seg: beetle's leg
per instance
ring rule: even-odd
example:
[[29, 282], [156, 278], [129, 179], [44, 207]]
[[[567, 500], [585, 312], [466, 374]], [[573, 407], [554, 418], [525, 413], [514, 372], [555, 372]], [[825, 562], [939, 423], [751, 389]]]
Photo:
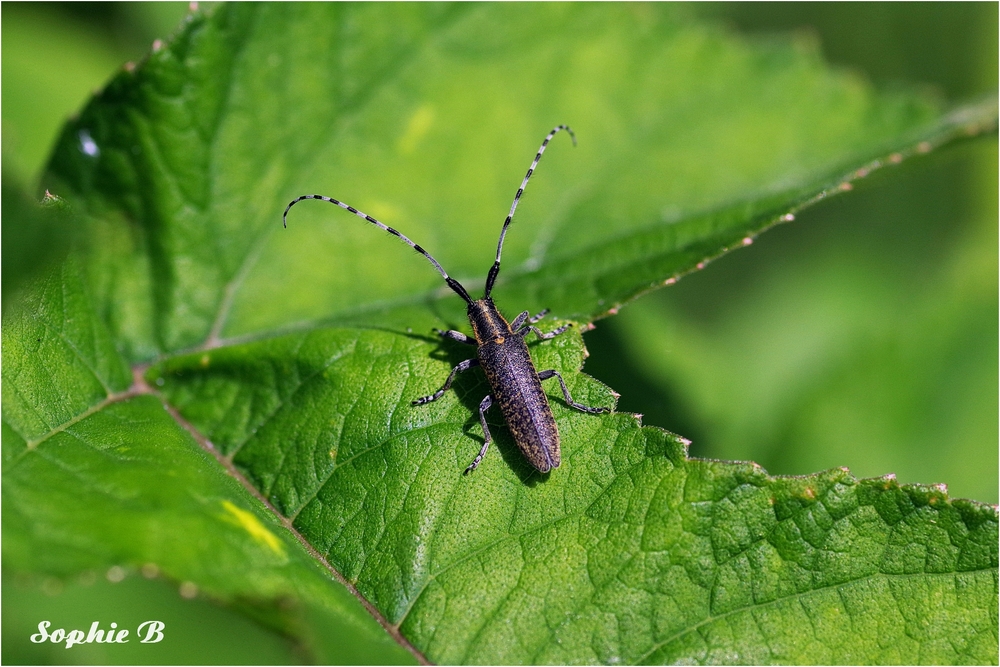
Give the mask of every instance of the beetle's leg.
[[534, 316], [528, 319], [529, 323], [534, 324], [541, 320], [550, 310], [546, 308]]
[[480, 451], [474, 460], [465, 470], [463, 474], [467, 474], [476, 469], [484, 457], [488, 449], [491, 442], [491, 435], [486, 420], [485, 413], [492, 405], [492, 397], [488, 394], [479, 405], [480, 419], [484, 434], [485, 441]]
[[567, 387], [561, 375], [556, 370], [548, 370], [538, 373], [539, 380], [545, 380], [554, 376], [558, 379], [562, 392], [567, 403], [571, 406], [581, 411], [593, 414], [612, 411], [606, 407], [591, 407], [578, 403], [573, 400]]
[[543, 332], [536, 327], [530, 324], [515, 332], [519, 335], [523, 337], [527, 335], [530, 331], [534, 331], [537, 336], [541, 339], [551, 339], [563, 333], [573, 326], [571, 322], [547, 333]]
[[450, 387], [456, 375], [460, 372], [467, 370], [472, 367], [479, 365], [479, 358], [474, 358], [463, 361], [452, 369], [446, 381], [442, 387], [432, 395], [426, 396], [412, 401], [411, 405], [422, 405], [439, 399]]
[[434, 329], [435, 333], [442, 337], [447, 338], [463, 343], [473, 345], [477, 345], [476, 339], [469, 337], [462, 333], [454, 330], [450, 330], [446, 331], [438, 329]]
[[549, 311], [549, 309], [545, 309], [535, 315], [529, 318], [529, 311], [524, 311], [517, 316], [511, 325], [511, 329], [520, 335], [525, 335], [528, 330], [527, 326], [523, 331], [519, 331], [524, 323], [534, 324], [541, 320]]
[[516, 331], [523, 325], [525, 321], [529, 319], [529, 311], [523, 311], [515, 318], [511, 324], [511, 329]]

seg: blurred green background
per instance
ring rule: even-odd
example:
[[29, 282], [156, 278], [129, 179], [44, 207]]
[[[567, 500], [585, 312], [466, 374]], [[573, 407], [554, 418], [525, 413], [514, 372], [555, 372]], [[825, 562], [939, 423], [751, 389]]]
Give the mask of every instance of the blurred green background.
[[[861, 477], [895, 472], [902, 482], [947, 483], [952, 496], [998, 502], [997, 151], [995, 139], [987, 138], [950, 147], [860, 181], [855, 191], [820, 204], [758, 238], [752, 247], [729, 255], [675, 285], [640, 299], [586, 335], [591, 355], [585, 370], [622, 393], [619, 409], [644, 413], [646, 422], [692, 438], [692, 456], [756, 460], [775, 474], [802, 474], [844, 465]], [[3, 573], [3, 663], [275, 663], [307, 660], [310, 650], [236, 612], [179, 596], [176, 583], [132, 578], [113, 584], [101, 573], [84, 573], [78, 581], [64, 582]], [[693, 5], [689, 10], [755, 41], [793, 33], [796, 39], [817, 40], [831, 65], [855, 70], [882, 87], [917, 87], [952, 104], [996, 92], [998, 6], [994, 3], [722, 3]], [[3, 187], [33, 188], [61, 124], [125, 62], [141, 59], [155, 39], [169, 36], [187, 10], [187, 3], [6, 3], [2, 4]], [[151, 610], [184, 630], [185, 641], [99, 653], [26, 643], [34, 619], [94, 617], [131, 623]]]
[[[763, 233], [749, 250], [733, 253], [673, 286], [644, 297], [588, 334], [588, 372], [622, 392], [619, 408], [645, 414], [645, 421], [692, 438], [691, 456], [755, 460], [773, 474], [802, 474], [844, 465], [860, 478], [895, 473], [901, 482], [947, 483], [951, 496], [998, 502], [997, 413], [997, 146], [991, 138], [950, 147], [861, 181], [853, 192], [805, 210], [794, 223]], [[997, 5], [982, 3], [727, 3], [699, 5], [696, 10], [755, 40], [789, 29], [804, 39], [818, 39], [830, 64], [860, 71], [882, 88], [916, 87], [951, 104], [997, 93]]]

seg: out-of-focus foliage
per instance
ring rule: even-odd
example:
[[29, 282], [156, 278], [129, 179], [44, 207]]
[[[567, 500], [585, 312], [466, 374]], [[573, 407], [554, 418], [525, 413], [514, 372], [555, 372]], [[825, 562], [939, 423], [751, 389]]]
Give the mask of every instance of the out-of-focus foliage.
[[[860, 484], [838, 470], [808, 480], [773, 481], [753, 466], [684, 462], [677, 441], [652, 430], [639, 431], [628, 418], [610, 417], [598, 420], [556, 410], [570, 440], [590, 443], [568, 458], [561, 477], [524, 498], [515, 483], [486, 495], [496, 506], [488, 517], [501, 516], [512, 507], [528, 516], [528, 522], [555, 512], [549, 536], [559, 564], [546, 566], [553, 554], [534, 543], [525, 544], [510, 536], [487, 546], [502, 558], [493, 578], [479, 576], [495, 559], [466, 559], [463, 543], [470, 531], [496, 533], [497, 527], [472, 511], [433, 511], [437, 496], [409, 476], [409, 461], [441, 485], [456, 482], [435, 472], [465, 466], [459, 461], [469, 439], [453, 427], [474, 405], [471, 395], [449, 398], [426, 413], [429, 425], [409, 424], [406, 417], [389, 423], [395, 443], [387, 475], [376, 456], [367, 456], [368, 435], [376, 444], [385, 435], [379, 429], [383, 416], [403, 413], [409, 394], [409, 379], [429, 376], [435, 366], [426, 343], [401, 334], [368, 331], [353, 338], [339, 331], [294, 334], [256, 345], [232, 345], [211, 354], [180, 356], [160, 365], [148, 377], [162, 383], [164, 394], [186, 417], [237, 457], [233, 460], [335, 565], [426, 654], [442, 660], [610, 660], [623, 657], [653, 661], [691, 659], [713, 661], [735, 652], [746, 658], [785, 661], [831, 659], [824, 651], [844, 643], [837, 623], [827, 626], [799, 617], [779, 602], [792, 591], [822, 618], [839, 611], [842, 599], [848, 618], [879, 616], [880, 632], [853, 636], [856, 661], [984, 660], [996, 640], [979, 612], [995, 602], [995, 519], [987, 508], [969, 503], [950, 504], [934, 489], [899, 490], [890, 479]], [[213, 182], [213, 189], [197, 157], [207, 155], [200, 137], [170, 132], [180, 117], [175, 107], [154, 100], [178, 96], [174, 64], [162, 53], [158, 74], [146, 81], [150, 97], [129, 97], [135, 90], [125, 83], [109, 98], [129, 110], [153, 111], [151, 126], [141, 122], [128, 126], [139, 152], [88, 181], [88, 167], [57, 159], [54, 170], [91, 198], [87, 205], [89, 215], [103, 219], [99, 240], [111, 242], [90, 274], [99, 298], [90, 304], [72, 265], [39, 293], [38, 312], [5, 331], [5, 357], [37, 377], [18, 377], [18, 395], [4, 410], [29, 442], [4, 427], [6, 492], [16, 501], [4, 504], [19, 509], [12, 539], [4, 541], [20, 567], [29, 562], [49, 573], [88, 572], [107, 563], [162, 556], [164, 572], [171, 577], [191, 576], [214, 595], [239, 608], [244, 595], [252, 599], [241, 606], [268, 627], [299, 641], [282, 647], [282, 641], [267, 631], [255, 633], [263, 648], [257, 659], [291, 650], [308, 651], [316, 659], [360, 660], [343, 646], [320, 647], [316, 629], [358, 622], [354, 650], [373, 639], [371, 618], [320, 582], [309, 556], [278, 521], [216, 468], [147, 396], [102, 404], [103, 396], [122, 391], [130, 380], [125, 363], [172, 351], [208, 336], [240, 334], [286, 325], [290, 318], [338, 314], [338, 308], [371, 305], [378, 295], [398, 293], [398, 284], [366, 282], [368, 292], [351, 292], [349, 278], [368, 269], [342, 255], [334, 267], [308, 274], [333, 245], [302, 245], [300, 237], [284, 236], [272, 256], [264, 256], [271, 271], [250, 275], [234, 299], [227, 291], [221, 313], [233, 303], [232, 318], [212, 316], [237, 258], [247, 251], [240, 235], [223, 234], [221, 247], [200, 246], [198, 236], [206, 227], [238, 221], [242, 230], [256, 226], [266, 215], [240, 207], [276, 187], [272, 167], [310, 170], [304, 151], [291, 150], [306, 166], [275, 157], [274, 132], [262, 137], [260, 145], [234, 142], [242, 136], [240, 99], [252, 100], [255, 87], [265, 91], [276, 83], [263, 75], [239, 79], [228, 120], [235, 129], [211, 148], [224, 152], [228, 147], [257, 155], [265, 148], [272, 161], [261, 161], [258, 170], [251, 159], [227, 161], [227, 173], [246, 176], [253, 189], [239, 179]], [[983, 310], [984, 276], [997, 273], [983, 247], [995, 248], [995, 233], [985, 241], [974, 234], [925, 235], [936, 247], [954, 244], [965, 250], [956, 251], [950, 270], [932, 272], [927, 282], [938, 286], [938, 292], [925, 288], [909, 298], [897, 312], [878, 307], [862, 310], [838, 300], [845, 287], [871, 293], [873, 284], [911, 285], [905, 254], [882, 253], [871, 265], [891, 274], [873, 279], [857, 278], [857, 248], [824, 238], [820, 255], [826, 262], [803, 258], [801, 242], [783, 249], [807, 266], [806, 278], [791, 280], [775, 272], [762, 294], [742, 294], [730, 284], [720, 283], [739, 260], [725, 259], [702, 276], [718, 271], [718, 300], [732, 309], [716, 316], [712, 327], [697, 327], [711, 293], [697, 293], [682, 306], [641, 309], [642, 302], [625, 310], [622, 322], [594, 348], [608, 341], [629, 340], [628, 350], [601, 350], [601, 357], [632, 358], [655, 396], [677, 392], [684, 404], [683, 417], [676, 423], [654, 416], [653, 422], [715, 443], [736, 442], [750, 452], [739, 456], [764, 459], [776, 471], [783, 467], [833, 465], [794, 447], [803, 443], [826, 451], [851, 438], [851, 424], [866, 437], [898, 444], [915, 440], [925, 453], [941, 454], [940, 438], [951, 440], [951, 429], [969, 424], [959, 442], [978, 443], [982, 409], [968, 399], [988, 397], [990, 376], [979, 367], [993, 368], [992, 391], [995, 393], [995, 361], [981, 355], [987, 320], [995, 323], [995, 280], [993, 285], [993, 311]], [[553, 223], [548, 239], [538, 239], [527, 253], [531, 236], [521, 229], [509, 251], [514, 265], [523, 257], [546, 258], [545, 250], [586, 278], [584, 242], [643, 220], [642, 205], [652, 193], [641, 178], [630, 179], [627, 169], [608, 169], [607, 191], [575, 208], [555, 197], [551, 178], [533, 183], [538, 201], [556, 203], [547, 207], [582, 223], [572, 236]], [[542, 301], [585, 319], [642, 288], [643, 270], [661, 280], [694, 265], [698, 258], [674, 256], [683, 243], [663, 248], [664, 238], [639, 236], [615, 247], [623, 256], [653, 249], [641, 268], [600, 266], [608, 275], [594, 281], [592, 293], [563, 289], [532, 274], [532, 261], [511, 272], [505, 292], [527, 305]], [[663, 220], [682, 220], [678, 227], [705, 242], [690, 252], [717, 253], [727, 237], [710, 238], [711, 228], [736, 220], [731, 234], [754, 233], [772, 219], [766, 208], [759, 221], [739, 219], [739, 207], [691, 218], [692, 206], [717, 203], [720, 193], [740, 194], [740, 181], [748, 162], [767, 153], [743, 141], [746, 153], [729, 173], [718, 163], [708, 171], [715, 181], [691, 173], [705, 153], [692, 152], [682, 161], [690, 170], [668, 185], [678, 191], [670, 200], [684, 204], [660, 211]], [[345, 417], [343, 448], [356, 463], [342, 467], [341, 483], [364, 490], [360, 524], [351, 524], [350, 513], [320, 514], [298, 494], [310, 486], [309, 466], [293, 462], [287, 468], [273, 456], [297, 457], [291, 431], [329, 428], [328, 420]], [[120, 221], [108, 209], [121, 210], [146, 224], [152, 248], [140, 246], [135, 254], [152, 262], [157, 282], [147, 311], [134, 310], [147, 297], [132, 288], [139, 272], [121, 262], [131, 252], [124, 237], [110, 232]], [[309, 372], [327, 354], [314, 403], [280, 416], [288, 419], [286, 432], [257, 434], [254, 424], [263, 415], [269, 420], [274, 401], [281, 402], [286, 380]], [[450, 227], [449, 237], [434, 240], [463, 276], [472, 275], [480, 261], [465, 263], [473, 232], [456, 221], [488, 206], [482, 199], [432, 207], [445, 212], [441, 227]], [[782, 92], [783, 68], [810, 62], [808, 45], [800, 51], [762, 47], [760, 60], [727, 50], [725, 39], [716, 52], [748, 66], [749, 80], [774, 84]], [[605, 389], [575, 374], [582, 352], [578, 338], [569, 338], [535, 351], [569, 377], [571, 386], [591, 403], [609, 399]], [[219, 552], [218, 563], [205, 563], [197, 548], [163, 547], [130, 538], [122, 526], [143, 527], [143, 535], [206, 535], [204, 544]], [[649, 136], [649, 151], [641, 156], [627, 150], [629, 168], [641, 173], [641, 161], [661, 169], [663, 160], [656, 161], [657, 140], [670, 147], [666, 155], [684, 155], [683, 133]], [[386, 147], [387, 153], [409, 155], [434, 122], [434, 107], [419, 109], [396, 146]], [[374, 253], [384, 239], [373, 238], [371, 247], [363, 230], [300, 224], [313, 234]], [[524, 473], [501, 436], [500, 449], [506, 456], [485, 467], [475, 482], [505, 483]], [[832, 149], [844, 149], [847, 161], [875, 148], [879, 122], [858, 125], [873, 133], [869, 142], [866, 134], [833, 141]], [[589, 119], [591, 148], [582, 148], [573, 158], [600, 159], [589, 151], [616, 145], [606, 126]], [[440, 178], [408, 172], [404, 159], [396, 176], [429, 193], [422, 203], [431, 206], [440, 193], [428, 187]], [[91, 488], [114, 500], [99, 515], [113, 516], [124, 507], [134, 514], [121, 520], [94, 523]], [[806, 165], [831, 170], [830, 156], [816, 141], [804, 141]], [[396, 211], [384, 202], [374, 202], [380, 214], [416, 226], [430, 211]], [[928, 117], [930, 105], [914, 104], [911, 116], [888, 112], [881, 120], [902, 127]], [[364, 83], [346, 77], [335, 81], [341, 97], [364, 103]], [[384, 536], [378, 519], [397, 502], [395, 491], [405, 490], [408, 502]], [[340, 383], [361, 391], [354, 406], [344, 406], [323, 391]], [[423, 429], [444, 429], [429, 461], [420, 458]], [[476, 151], [458, 150], [470, 134], [457, 133], [457, 146], [439, 170], [468, 177], [462, 163], [456, 171], [454, 155]], [[417, 326], [428, 327], [426, 302], [398, 310]], [[817, 187], [824, 173], [791, 183], [793, 191], [783, 195], [778, 187], [781, 206], [797, 202], [794, 186]], [[636, 559], [650, 548], [670, 554], [670, 560], [630, 560], [631, 568], [614, 559], [633, 553]], [[812, 329], [797, 324], [789, 314], [811, 309], [823, 312]], [[130, 147], [105, 125], [100, 145], [107, 151]], [[219, 207], [207, 226], [199, 220], [202, 211], [171, 206], [177, 202]], [[636, 206], [636, 218], [604, 226], [596, 210], [611, 220], [624, 206]], [[294, 288], [296, 282], [315, 286], [315, 279], [342, 279], [336, 288], [306, 292]], [[429, 269], [413, 257], [413, 286], [418, 294], [433, 282], [419, 282]], [[367, 72], [370, 61], [360, 57], [338, 62], [350, 74]], [[762, 106], [749, 126], [762, 131], [746, 138], [761, 141], [769, 117]], [[64, 158], [85, 139], [77, 126], [64, 137]], [[135, 159], [141, 189], [122, 177], [122, 163]], [[341, 131], [371, 151], [364, 124]], [[929, 350], [936, 361], [927, 365], [922, 382], [913, 382], [915, 359], [925, 359]], [[273, 595], [290, 595], [306, 602], [302, 607], [271, 606]], [[804, 124], [801, 130], [823, 138], [840, 137], [833, 128]], [[157, 511], [138, 511], [129, 500], [135, 492], [161, 508]], [[588, 503], [588, 493], [607, 486], [587, 511], [577, 518], [573, 503]], [[636, 394], [627, 374], [607, 378], [619, 391]], [[199, 107], [196, 125], [204, 131], [212, 122], [213, 107]], [[14, 603], [31, 605], [30, 580], [11, 596]], [[269, 58], [255, 63], [252, 47], [243, 52], [242, 66], [281, 65]], [[558, 182], [573, 182], [578, 169], [553, 165]], [[841, 450], [835, 463], [854, 465], [864, 451]], [[767, 235], [739, 256], [768, 255]], [[604, 558], [602, 568], [584, 568], [571, 555]], [[706, 599], [692, 568], [716, 581]], [[819, 630], [816, 642], [802, 641], [796, 622]], [[950, 596], [946, 589], [957, 571], [965, 598]], [[767, 333], [775, 321], [789, 333], [777, 345]], [[19, 445], [34, 449], [43, 437], [45, 456], [21, 456]], [[679, 606], [670, 623], [654, 623], [660, 609]], [[895, 194], [923, 214], [928, 205], [905, 193]], [[780, 174], [783, 162], [761, 163], [759, 174]], [[279, 283], [275, 291], [274, 276], [287, 280], [287, 269], [312, 279]], [[555, 581], [542, 606], [531, 604], [532, 596]], [[849, 118], [850, 104], [830, 108], [830, 118]], [[496, 168], [524, 158], [492, 147], [502, 157]], [[843, 598], [824, 598], [829, 583], [849, 584], [838, 589]], [[618, 619], [617, 636], [602, 624], [603, 613]], [[180, 486], [157, 483], [156, 473], [184, 480]], [[898, 603], [937, 598], [935, 609]], [[443, 517], [442, 527], [410, 524], [430, 517]], [[88, 123], [113, 117], [106, 108], [87, 116]], [[913, 331], [902, 343], [896, 333], [900, 320]], [[30, 156], [13, 160], [24, 173], [33, 169]], [[774, 305], [771, 293], [792, 293], [791, 301]], [[939, 418], [925, 408], [917, 422], [913, 414], [928, 405], [948, 413]], [[693, 42], [670, 36], [681, 55]], [[407, 578], [435, 574], [415, 590]], [[459, 100], [446, 87], [422, 91]], [[879, 648], [887, 636], [898, 637], [890, 653]], [[863, 86], [841, 100], [866, 100]], [[436, 314], [455, 321], [449, 301]], [[511, 623], [521, 623], [516, 638], [504, 639]], [[345, 111], [305, 104], [332, 117]], [[346, 535], [330, 532], [338, 521], [347, 521]], [[672, 291], [699, 282], [700, 276], [683, 279]], [[581, 614], [575, 596], [579, 593], [591, 602]], [[704, 118], [692, 117], [689, 123], [670, 123], [691, 130]], [[860, 183], [870, 193], [889, 180]], [[151, 159], [134, 157], [145, 151], [167, 149]], [[829, 214], [830, 208], [799, 216], [798, 229], [810, 215]], [[301, 214], [306, 220], [330, 215], [326, 210]], [[418, 22], [407, 25], [415, 36], [428, 27]], [[823, 68], [803, 67], [825, 83]], [[641, 545], [631, 538], [638, 525], [645, 536]], [[304, 102], [317, 97], [317, 90], [302, 89]], [[121, 656], [103, 655], [79, 660], [119, 660]], [[460, 193], [475, 193], [477, 188], [451, 184]], [[48, 579], [40, 587], [53, 593], [59, 586]], [[536, 632], [549, 624], [553, 642]], [[446, 26], [452, 17], [447, 12], [433, 19]], [[480, 618], [486, 599], [498, 604]], [[70, 425], [48, 433], [45, 423]], [[619, 570], [621, 587], [605, 573]], [[434, 560], [421, 557], [433, 542]], [[940, 397], [941, 386], [961, 388]], [[351, 494], [333, 494], [328, 501], [335, 503]], [[114, 462], [108, 470], [94, 453]], [[576, 609], [577, 613], [561, 622], [564, 610]], [[177, 180], [161, 178], [163, 165]], [[960, 454], [975, 460], [975, 446]], [[391, 652], [380, 654], [383, 661], [400, 657]], [[302, 69], [320, 65], [319, 61], [301, 62]], [[754, 307], [732, 307], [741, 298]], [[241, 35], [238, 13], [232, 34]], [[71, 520], [77, 532], [60, 530]], [[329, 613], [332, 618], [316, 621], [315, 614]], [[947, 396], [967, 410], [948, 406]], [[970, 217], [985, 218], [974, 205]], [[465, 500], [481, 510], [485, 501]], [[760, 191], [745, 196], [763, 202]], [[281, 563], [271, 562], [275, 555], [288, 555]], [[961, 477], [961, 464], [948, 472]], [[832, 550], [812, 549], [813, 544], [830, 546]], [[561, 492], [564, 502], [548, 502]], [[413, 90], [396, 91], [402, 100]], [[351, 534], [351, 525], [362, 527], [358, 535]], [[530, 199], [522, 213], [531, 217]], [[184, 195], [170, 190], [178, 182]], [[41, 381], [50, 373], [56, 384]]]
[[[183, 599], [175, 587], [160, 579], [128, 576], [119, 581], [118, 569], [110, 572], [111, 580], [92, 571], [65, 581], [52, 577], [6, 574], [1, 590], [4, 610], [4, 641], [3, 658], [5, 664], [263, 664], [296, 664], [307, 658], [288, 637], [267, 627], [251, 605], [245, 607], [246, 613], [235, 613], [202, 597]], [[67, 650], [65, 644], [33, 643], [25, 639], [38, 632], [38, 622], [43, 619], [51, 621], [51, 628], [90, 628], [90, 623], [81, 624], [81, 619], [101, 620], [101, 629], [107, 630], [114, 621], [119, 629], [130, 629], [130, 642], [125, 644], [83, 644]], [[155, 619], [164, 623], [168, 632], [164, 641], [149, 645], [138, 642], [134, 632], [138, 624]], [[155, 578], [156, 569], [147, 566], [145, 574]], [[219, 640], [238, 637], [240, 641]]]
[[189, 5], [185, 2], [140, 3], [5, 3], [2, 7], [2, 116], [4, 180], [8, 178], [6, 171], [24, 183], [32, 183], [48, 157], [58, 129], [69, 116], [79, 110], [90, 95], [104, 85], [112, 74], [129, 61], [135, 61], [146, 53], [155, 39], [165, 38], [174, 31]]

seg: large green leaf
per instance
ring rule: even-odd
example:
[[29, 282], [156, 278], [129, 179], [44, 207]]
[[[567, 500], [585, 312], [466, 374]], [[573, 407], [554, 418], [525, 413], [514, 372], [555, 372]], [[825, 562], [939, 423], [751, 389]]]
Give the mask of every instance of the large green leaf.
[[[542, 134], [558, 122], [571, 121], [581, 141], [575, 152], [558, 136], [532, 182], [509, 237], [497, 299], [508, 310], [545, 307], [583, 324], [652, 286], [669, 282], [872, 169], [994, 124], [995, 104], [971, 106], [947, 115], [915, 95], [880, 95], [849, 75], [830, 73], [811, 49], [779, 42], [751, 46], [693, 22], [678, 7], [543, 5], [225, 5], [212, 15], [193, 14], [175, 38], [114, 80], [64, 131], [43, 183], [86, 220], [86, 246], [4, 326], [4, 555], [9, 567], [63, 574], [87, 568], [154, 562], [169, 578], [193, 582], [221, 601], [299, 602], [297, 621], [269, 619], [304, 640], [324, 631], [344, 638], [329, 660], [388, 661], [402, 658], [391, 639], [430, 660], [448, 662], [991, 662], [996, 657], [997, 519], [993, 508], [887, 478], [859, 482], [841, 469], [802, 478], [775, 479], [754, 464], [688, 460], [684, 440], [622, 414], [593, 416], [571, 411], [556, 390], [549, 395], [565, 448], [563, 466], [543, 478], [530, 470], [497, 420], [496, 447], [472, 476], [460, 475], [481, 443], [475, 409], [488, 388], [474, 372], [437, 403], [415, 409], [409, 402], [434, 390], [464, 353], [430, 335], [431, 326], [462, 326], [461, 305], [422, 258], [344, 212], [316, 201], [295, 208], [287, 233], [277, 223], [288, 199], [312, 190], [339, 197], [406, 232], [472, 289], [486, 272], [501, 217]], [[578, 332], [532, 347], [537, 366], [561, 370], [578, 401], [611, 406], [613, 392], [579, 372], [585, 353]]]

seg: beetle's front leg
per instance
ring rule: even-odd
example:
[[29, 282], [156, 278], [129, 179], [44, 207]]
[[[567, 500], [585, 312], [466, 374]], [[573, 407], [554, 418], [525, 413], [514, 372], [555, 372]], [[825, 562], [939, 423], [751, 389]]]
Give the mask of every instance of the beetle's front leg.
[[537, 314], [529, 318], [528, 317], [528, 322], [532, 324], [536, 323], [542, 319], [549, 311], [548, 307]]
[[479, 453], [471, 464], [465, 470], [463, 474], [467, 474], [476, 469], [484, 457], [488, 449], [492, 438], [486, 420], [485, 413], [492, 405], [492, 399], [491, 395], [487, 395], [483, 400], [479, 407], [480, 419], [484, 434], [485, 441]]
[[529, 311], [524, 311], [519, 314], [511, 324], [511, 328], [517, 332], [526, 321], [530, 324], [534, 324], [541, 320], [549, 311], [549, 309], [544, 309], [536, 315], [529, 317]]
[[462, 362], [452, 369], [446, 381], [442, 387], [432, 395], [426, 396], [412, 401], [411, 405], [415, 406], [425, 404], [439, 399], [450, 387], [455, 377], [459, 373], [479, 365], [479, 358], [473, 358]]

